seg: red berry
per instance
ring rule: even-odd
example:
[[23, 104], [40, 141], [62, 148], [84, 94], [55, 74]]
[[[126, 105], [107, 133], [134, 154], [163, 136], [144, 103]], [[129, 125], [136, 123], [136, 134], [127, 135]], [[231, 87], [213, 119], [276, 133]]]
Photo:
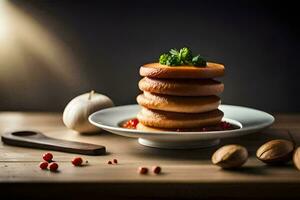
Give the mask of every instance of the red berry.
[[108, 161], [107, 164], [112, 164], [112, 162], [110, 161]]
[[159, 174], [161, 171], [161, 167], [157, 166], [153, 166], [152, 168], [152, 172], [156, 174]]
[[81, 165], [83, 161], [81, 157], [76, 157], [72, 160], [72, 164], [75, 166], [80, 166]]
[[147, 174], [148, 172], [148, 168], [144, 167], [139, 167], [138, 169], [138, 173], [141, 174]]
[[113, 159], [113, 163], [117, 164], [118, 162], [118, 160], [117, 159]]
[[48, 162], [51, 162], [53, 158], [53, 155], [52, 154], [48, 152], [48, 153], [43, 154], [43, 159]]
[[58, 167], [58, 164], [54, 162], [52, 163], [50, 163], [49, 167], [50, 171], [54, 172], [57, 171]]
[[43, 170], [47, 169], [48, 165], [48, 162], [41, 162], [39, 165], [39, 167]]

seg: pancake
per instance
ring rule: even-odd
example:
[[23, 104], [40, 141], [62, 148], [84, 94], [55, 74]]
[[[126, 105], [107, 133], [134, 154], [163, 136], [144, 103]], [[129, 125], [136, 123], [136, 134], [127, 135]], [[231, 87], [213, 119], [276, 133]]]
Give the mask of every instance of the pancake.
[[210, 79], [156, 79], [145, 77], [139, 81], [139, 86], [140, 90], [144, 91], [158, 94], [162, 94], [178, 96], [206, 96], [217, 95], [223, 92], [224, 88], [224, 84], [218, 81]]
[[154, 63], [146, 64], [140, 67], [140, 75], [145, 77], [158, 78], [166, 78], [187, 79], [199, 79], [199, 78], [203, 79], [219, 77], [224, 75], [224, 71], [225, 71], [224, 65], [216, 63], [208, 62], [206, 67], [186, 66], [171, 66], [163, 65], [159, 63]]
[[146, 126], [141, 123], [138, 123], [136, 127], [137, 130], [146, 131], [152, 132], [157, 131], [174, 131], [174, 129], [169, 129], [157, 128]]
[[166, 111], [185, 113], [199, 113], [211, 111], [217, 109], [221, 102], [219, 97], [215, 96], [192, 97], [173, 96], [167, 95], [163, 95], [155, 94], [147, 92], [144, 92], [144, 94], [140, 94], [137, 98], [137, 100], [138, 104], [142, 106], [150, 109]]
[[211, 112], [199, 113], [180, 113], [163, 111], [155, 110], [148, 109], [144, 107], [143, 106], [141, 110], [138, 114], [137, 117], [140, 123], [147, 126], [158, 128], [191, 128], [200, 127], [218, 124], [221, 120], [223, 116], [223, 112], [219, 110], [209, 111]]
[[199, 132], [203, 131], [203, 128], [202, 127], [190, 128], [179, 129], [173, 128], [157, 128], [146, 126], [141, 123], [138, 123], [136, 127], [137, 130], [153, 132], [159, 131], [158, 132], [164, 131], [168, 131], [185, 132]]

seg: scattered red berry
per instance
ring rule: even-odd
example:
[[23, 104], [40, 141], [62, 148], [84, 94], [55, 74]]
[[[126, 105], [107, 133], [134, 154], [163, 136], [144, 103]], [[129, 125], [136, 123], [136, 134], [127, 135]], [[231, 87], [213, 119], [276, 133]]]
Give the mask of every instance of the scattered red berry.
[[116, 164], [118, 163], [118, 160], [117, 159], [113, 159], [113, 163]]
[[148, 172], [148, 168], [144, 167], [139, 167], [138, 169], [138, 173], [141, 174], [147, 174]]
[[48, 152], [48, 153], [43, 154], [43, 159], [48, 162], [51, 162], [53, 158], [53, 155], [52, 154]]
[[110, 161], [108, 161], [107, 164], [112, 164], [112, 162]]
[[57, 171], [58, 167], [58, 164], [54, 162], [52, 163], [50, 163], [49, 167], [50, 171], [54, 172]]
[[39, 164], [39, 167], [43, 170], [47, 169], [48, 165], [48, 162], [44, 162], [46, 161], [42, 162]]
[[156, 174], [160, 174], [161, 170], [161, 167], [157, 166], [153, 166], [152, 168], [152, 172]]
[[80, 166], [81, 165], [83, 161], [81, 157], [76, 157], [72, 160], [72, 164], [75, 166]]

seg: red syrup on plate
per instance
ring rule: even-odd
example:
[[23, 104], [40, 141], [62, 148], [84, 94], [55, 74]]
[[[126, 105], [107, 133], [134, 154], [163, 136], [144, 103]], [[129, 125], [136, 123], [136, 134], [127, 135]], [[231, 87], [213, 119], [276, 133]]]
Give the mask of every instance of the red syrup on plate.
[[[232, 130], [239, 129], [240, 127], [231, 123], [224, 121], [222, 121], [218, 124], [213, 126], [201, 127], [197, 128], [181, 129], [177, 129], [171, 130], [172, 131], [185, 132], [189, 131], [190, 132], [195, 131], [200, 132], [215, 131], [219, 131]], [[128, 120], [122, 123], [121, 122], [121, 127], [131, 129], [136, 129], [136, 127], [139, 122], [137, 118], [133, 118], [133, 119]], [[170, 131], [170, 128], [169, 130]]]
[[133, 119], [128, 120], [122, 123], [121, 126], [124, 128], [132, 129], [136, 129], [136, 127], [139, 122], [137, 118], [133, 118]]

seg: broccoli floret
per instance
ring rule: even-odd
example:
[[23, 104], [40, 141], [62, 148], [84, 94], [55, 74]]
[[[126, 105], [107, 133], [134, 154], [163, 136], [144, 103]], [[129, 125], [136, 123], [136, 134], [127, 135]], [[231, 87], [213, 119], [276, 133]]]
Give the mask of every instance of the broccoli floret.
[[200, 67], [204, 67], [207, 65], [206, 60], [199, 55], [193, 57], [192, 51], [189, 48], [185, 47], [179, 50], [175, 49], [172, 49], [167, 53], [160, 55], [159, 59], [159, 63], [164, 65], [173, 66], [192, 65]]
[[181, 61], [178, 56], [174, 55], [170, 55], [166, 63], [166, 65], [173, 66], [177, 66], [181, 65]]
[[169, 54], [164, 54], [160, 55], [159, 59], [159, 63], [165, 65], [167, 64], [167, 61], [169, 58], [170, 57]]
[[201, 67], [199, 66], [204, 67], [207, 65], [207, 64], [205, 60], [199, 55], [198, 55], [194, 57], [193, 56], [192, 63], [193, 65]]
[[188, 64], [188, 65], [192, 63], [193, 55], [192, 56], [192, 51], [188, 48], [185, 47], [181, 49], [179, 53], [179, 58], [182, 60], [183, 64]]

